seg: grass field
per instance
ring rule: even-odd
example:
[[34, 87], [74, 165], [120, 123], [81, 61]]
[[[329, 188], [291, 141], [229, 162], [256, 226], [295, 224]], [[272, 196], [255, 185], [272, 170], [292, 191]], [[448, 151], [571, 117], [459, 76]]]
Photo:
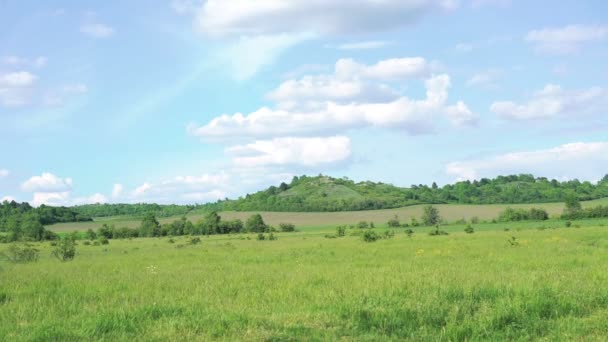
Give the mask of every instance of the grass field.
[[[112, 240], [108, 246], [79, 246], [75, 261], [63, 263], [51, 257], [49, 243], [40, 244], [41, 260], [28, 264], [0, 263], [0, 341], [49, 341], [94, 340], [117, 341], [220, 340], [287, 341], [308, 340], [381, 341], [550, 340], [604, 341], [608, 330], [608, 229], [605, 220], [575, 222], [580, 228], [534, 229], [560, 226], [558, 222], [538, 222], [478, 225], [474, 234], [464, 234], [460, 225], [447, 226], [448, 236], [432, 237], [427, 234], [428, 228], [418, 228], [411, 238], [398, 229], [395, 238], [366, 243], [349, 229], [345, 238], [325, 239], [330, 229], [305, 229], [296, 233], [278, 233], [278, 241], [256, 241], [253, 235], [212, 236], [195, 245], [188, 245], [188, 237], [150, 239]], [[508, 242], [514, 235], [517, 242], [514, 247]]]
[[[282, 212], [261, 212], [265, 222], [275, 226], [284, 222], [292, 223], [299, 227], [321, 227], [345, 224], [355, 224], [363, 220], [373, 222], [377, 225], [385, 224], [388, 220], [396, 215], [404, 222], [409, 222], [412, 217], [421, 218], [423, 205], [417, 205], [403, 208], [381, 210], [344, 212], [328, 212], [306, 213]], [[448, 221], [453, 222], [462, 218], [469, 219], [475, 216], [482, 220], [491, 220], [498, 217], [499, 213], [508, 207], [519, 208], [529, 208], [533, 207], [546, 209], [550, 215], [557, 215], [563, 212], [563, 203], [544, 203], [542, 204], [507, 205], [436, 205], [442, 217]], [[125, 227], [134, 228], [140, 226], [141, 218], [126, 217], [119, 217], [99, 218], [92, 222], [69, 223], [57, 224], [46, 227], [56, 232], [85, 231], [90, 228], [95, 230], [100, 227], [102, 223], [114, 224], [118, 227]], [[240, 219], [244, 221], [255, 212], [221, 212], [221, 216], [226, 219]], [[582, 202], [583, 206], [608, 205], [608, 198], [594, 201]], [[195, 222], [203, 217], [204, 213], [194, 213], [187, 216], [191, 221]], [[160, 223], [170, 223], [180, 217], [171, 217], [169, 218], [159, 218]]]

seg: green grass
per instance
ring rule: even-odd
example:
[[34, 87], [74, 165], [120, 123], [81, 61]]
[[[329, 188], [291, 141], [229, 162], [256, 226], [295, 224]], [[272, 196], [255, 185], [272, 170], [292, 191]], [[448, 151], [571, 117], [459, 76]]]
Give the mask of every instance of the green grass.
[[[458, 225], [443, 228], [451, 235], [438, 237], [427, 236], [428, 228], [418, 228], [411, 239], [398, 228], [395, 238], [367, 244], [349, 228], [345, 238], [327, 239], [323, 235], [333, 232], [333, 227], [308, 229], [293, 234], [277, 233], [278, 241], [256, 241], [254, 235], [213, 236], [196, 245], [187, 245], [188, 237], [177, 237], [172, 245], [167, 238], [116, 240], [105, 246], [85, 246], [80, 243], [75, 261], [62, 263], [51, 257], [49, 243], [40, 244], [40, 262], [28, 264], [0, 263], [0, 341], [92, 340], [113, 341], [221, 340], [283, 341], [312, 340], [378, 341], [553, 340], [604, 341], [608, 328], [608, 228], [598, 226], [605, 221], [580, 221], [581, 228], [557, 228], [563, 221], [475, 225], [476, 233], [466, 235]], [[515, 237], [520, 245], [513, 247], [506, 241]], [[0, 252], [8, 246], [0, 245]]]
[[[423, 205], [417, 205], [395, 209], [347, 212], [315, 212], [311, 213], [301, 212], [261, 212], [265, 222], [274, 226], [284, 222], [292, 223], [299, 227], [320, 227], [347, 224], [355, 224], [361, 221], [370, 221], [378, 225], [385, 224], [388, 220], [396, 215], [404, 222], [409, 223], [412, 217], [421, 218]], [[476, 216], [481, 220], [491, 220], [498, 217], [499, 213], [508, 207], [519, 208], [545, 208], [550, 215], [559, 215], [563, 210], [563, 203], [545, 203], [543, 204], [502, 205], [436, 205], [442, 217], [450, 222], [464, 218], [469, 219]], [[90, 228], [95, 230], [104, 223], [113, 224], [117, 227], [125, 227], [134, 228], [140, 225], [142, 219], [126, 216], [113, 217], [96, 219], [92, 222], [63, 223], [47, 226], [51, 230], [57, 232], [85, 231]], [[244, 221], [253, 214], [259, 212], [221, 212], [221, 216], [225, 219], [240, 219]], [[608, 205], [608, 199], [582, 202], [584, 207], [601, 205]], [[203, 217], [204, 213], [194, 213], [186, 216], [194, 222]], [[170, 217], [168, 218], [159, 218], [160, 223], [170, 223], [180, 217]]]

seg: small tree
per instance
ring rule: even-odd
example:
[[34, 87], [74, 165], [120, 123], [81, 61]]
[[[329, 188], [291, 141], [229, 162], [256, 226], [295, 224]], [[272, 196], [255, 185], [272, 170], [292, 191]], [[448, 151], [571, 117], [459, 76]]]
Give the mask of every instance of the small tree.
[[69, 238], [63, 238], [59, 243], [55, 249], [54, 249], [52, 254], [61, 261], [66, 262], [64, 261], [69, 261], [74, 259], [76, 252], [76, 242]]
[[565, 208], [563, 214], [564, 217], [569, 218], [575, 218], [579, 215], [582, 210], [582, 207], [578, 197], [574, 194], [569, 194], [565, 199]]
[[143, 219], [139, 229], [139, 236], [146, 237], [156, 237], [161, 235], [161, 227], [158, 221], [153, 213], [148, 213]]
[[294, 232], [295, 230], [295, 225], [294, 225], [290, 223], [280, 223], [279, 226], [281, 232]]
[[247, 219], [245, 226], [247, 231], [249, 232], [262, 233], [266, 231], [267, 227], [267, 226], [264, 222], [262, 216], [259, 214], [255, 214], [253, 215]]
[[400, 223], [399, 219], [397, 215], [396, 215], [388, 221], [388, 227], [395, 228], [399, 228], [401, 224]]
[[423, 222], [425, 226], [433, 226], [439, 224], [441, 220], [438, 209], [430, 205], [424, 207], [422, 218], [422, 222]]

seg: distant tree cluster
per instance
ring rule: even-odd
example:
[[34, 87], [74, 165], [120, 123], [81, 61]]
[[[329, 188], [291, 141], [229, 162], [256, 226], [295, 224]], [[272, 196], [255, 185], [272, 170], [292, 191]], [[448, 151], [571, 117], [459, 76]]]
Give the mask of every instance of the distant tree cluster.
[[142, 217], [149, 213], [153, 213], [157, 217], [167, 217], [185, 215], [197, 208], [202, 207], [199, 205], [163, 205], [155, 204], [139, 203], [137, 204], [91, 204], [72, 207], [75, 212], [87, 217], [93, 217], [128, 216], [137, 216]]
[[51, 207], [43, 205], [37, 208], [32, 207], [27, 203], [21, 203], [4, 201], [0, 205], [0, 232], [7, 233], [3, 239], [10, 241], [35, 241], [56, 239], [56, 235], [43, 227], [46, 225], [63, 222], [73, 222], [92, 221], [90, 217], [77, 213], [69, 208], [63, 207]]
[[[90, 240], [95, 240], [101, 237], [108, 239], [119, 239], [143, 237], [181, 236], [186, 235], [212, 235], [242, 233], [270, 233], [276, 231], [276, 229], [266, 224], [261, 215], [257, 214], [250, 216], [244, 224], [240, 219], [232, 220], [223, 220], [218, 213], [213, 211], [207, 214], [201, 219], [194, 223], [183, 217], [170, 223], [161, 225], [154, 214], [149, 213], [143, 218], [139, 227], [135, 228], [126, 228], [128, 227], [117, 228], [113, 225], [103, 224], [97, 231], [87, 230], [85, 237]], [[295, 225], [287, 223], [281, 223], [280, 230], [284, 232], [291, 232], [295, 231]]]
[[498, 221], [503, 222], [509, 222], [520, 221], [533, 220], [540, 221], [549, 219], [549, 216], [546, 210], [537, 208], [525, 209], [518, 208], [518, 209], [511, 208], [507, 208], [499, 214]]

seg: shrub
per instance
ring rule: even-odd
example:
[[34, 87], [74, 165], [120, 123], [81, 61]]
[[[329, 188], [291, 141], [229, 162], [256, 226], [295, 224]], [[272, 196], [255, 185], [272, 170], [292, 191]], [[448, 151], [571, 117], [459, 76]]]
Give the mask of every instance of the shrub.
[[91, 242], [88, 240], [84, 241], [83, 244], [87, 246], [91, 245]]
[[511, 247], [515, 247], [519, 246], [519, 243], [516, 237], [514, 236], [511, 237], [511, 238], [507, 240], [509, 244]]
[[105, 236], [101, 236], [98, 240], [99, 241], [101, 245], [107, 245], [109, 244], [109, 240]]
[[279, 239], [271, 232], [268, 237], [268, 240], [273, 241]]
[[368, 242], [373, 242], [377, 241], [380, 237], [375, 231], [369, 230], [370, 231], [366, 231], [362, 236], [363, 241]]
[[172, 244], [176, 242], [175, 241], [173, 238], [170, 238], [168, 241], [168, 243]]
[[342, 237], [345, 236], [346, 231], [346, 227], [344, 226], [338, 226], [336, 229], [336, 234], [338, 237]]
[[411, 219], [411, 226], [414, 227], [418, 227], [420, 225], [417, 219], [413, 217]]
[[399, 219], [397, 215], [396, 215], [388, 221], [388, 227], [395, 228], [396, 228], [400, 227], [400, 223]]
[[280, 223], [279, 226], [281, 232], [294, 232], [295, 230], [295, 225], [290, 223]]
[[456, 224], [466, 224], [466, 220], [463, 218], [460, 219], [454, 222]]
[[414, 232], [412, 229], [407, 229], [405, 232], [408, 236], [410, 238], [413, 236]]
[[7, 253], [6, 257], [10, 262], [17, 263], [23, 263], [34, 262], [38, 261], [39, 257], [39, 250], [35, 248], [31, 245], [26, 243], [20, 246], [15, 244], [13, 244], [7, 249]]
[[76, 242], [68, 238], [64, 238], [59, 242], [57, 247], [53, 250], [52, 255], [59, 259], [60, 261], [64, 262], [72, 260], [75, 258], [76, 250]]
[[100, 246], [100, 242], [98, 241], [94, 241], [93, 244], [93, 246]]
[[423, 210], [422, 221], [426, 226], [433, 226], [439, 224], [441, 220], [438, 209], [430, 205], [426, 206], [425, 206]]
[[470, 221], [471, 221], [471, 224], [478, 224], [479, 222], [479, 218], [477, 216], [473, 216], [475, 217], [472, 217]]
[[468, 225], [464, 231], [468, 234], [473, 234], [474, 232], [474, 228], [470, 225]]
[[572, 226], [572, 222], [570, 221], [566, 221], [565, 224], [565, 226], [569, 228], [570, 227]]
[[259, 233], [257, 236], [257, 240], [260, 241], [262, 241], [266, 239], [263, 233]]
[[439, 225], [438, 227], [437, 225], [435, 229], [430, 231], [429, 234], [431, 236], [435, 236], [450, 235], [447, 232], [439, 229]]
[[543, 221], [549, 218], [548, 213], [544, 209], [532, 208], [528, 210], [522, 209], [507, 208], [503, 211], [499, 215], [498, 221], [504, 222], [508, 222], [530, 220], [534, 220]]
[[375, 228], [375, 226], [374, 222], [370, 222], [370, 228], [373, 228], [371, 229]]
[[388, 230], [386, 230], [383, 234], [383, 238], [388, 239], [389, 239], [393, 238], [395, 234], [394, 231]]
[[201, 239], [199, 237], [195, 237], [191, 239], [190, 242], [191, 245], [196, 245], [200, 243], [201, 243]]
[[337, 236], [332, 234], [327, 234], [323, 237], [330, 239], [334, 239], [338, 237]]
[[262, 216], [259, 214], [255, 214], [248, 218], [245, 224], [245, 227], [247, 231], [252, 232], [262, 233], [266, 231], [267, 227], [263, 220]]
[[369, 228], [369, 225], [367, 221], [361, 221], [357, 224], [357, 228], [364, 229]]

